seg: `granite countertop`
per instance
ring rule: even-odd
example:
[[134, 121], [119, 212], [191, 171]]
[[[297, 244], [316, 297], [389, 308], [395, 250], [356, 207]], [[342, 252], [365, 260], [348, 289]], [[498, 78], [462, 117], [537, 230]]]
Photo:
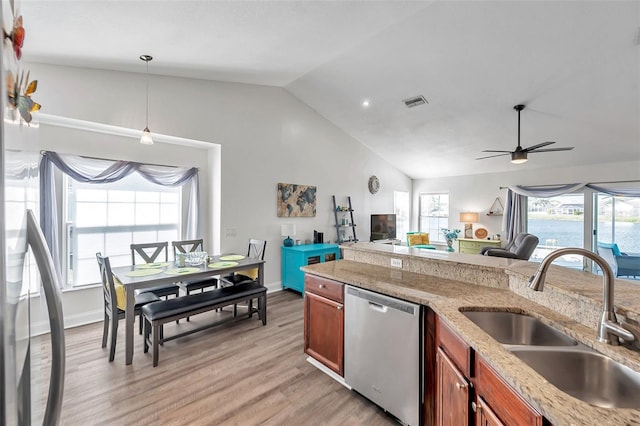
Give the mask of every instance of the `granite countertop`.
[[[473, 309], [488, 310], [501, 309], [527, 313], [564, 332], [584, 344], [635, 370], [640, 372], [640, 352], [623, 347], [606, 345], [597, 341], [595, 328], [589, 326], [592, 320], [590, 315], [577, 319], [559, 312], [544, 299], [540, 304], [517, 292], [537, 293], [530, 297], [556, 298], [567, 296], [572, 302], [557, 301], [558, 305], [577, 304], [572, 312], [577, 312], [584, 303], [589, 303], [597, 292], [597, 302], [601, 305], [602, 292], [601, 279], [595, 284], [591, 282], [593, 275], [552, 266], [544, 292], [534, 292], [521, 288], [538, 265], [527, 262], [488, 258], [481, 256], [434, 253], [414, 253], [407, 247], [392, 246], [373, 249], [374, 253], [368, 248], [361, 249], [374, 257], [380, 253], [403, 257], [405, 267], [416, 268], [414, 257], [422, 258], [422, 262], [449, 262], [448, 268], [475, 269], [508, 276], [507, 284], [495, 287], [419, 273], [360, 261], [341, 260], [302, 267], [303, 271], [430, 307], [446, 322], [529, 403], [555, 425], [582, 425], [591, 424], [640, 425], [640, 409], [609, 409], [594, 406], [574, 398], [555, 387], [464, 316], [460, 311]], [[616, 305], [624, 304], [627, 312], [634, 318], [640, 317], [640, 288], [630, 283], [621, 291], [628, 300], [619, 304], [616, 297]], [[361, 248], [344, 251], [347, 259]]]

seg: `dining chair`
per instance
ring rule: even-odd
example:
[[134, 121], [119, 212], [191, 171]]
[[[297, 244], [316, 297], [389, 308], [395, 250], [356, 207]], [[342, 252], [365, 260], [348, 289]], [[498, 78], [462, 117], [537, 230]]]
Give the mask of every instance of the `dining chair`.
[[[145, 263], [164, 262], [168, 262], [168, 242], [156, 242], [150, 243], [131, 244], [130, 247], [132, 259], [132, 265], [136, 265], [136, 261], [138, 258], [142, 259]], [[170, 285], [164, 285], [141, 289], [135, 290], [136, 294], [151, 292], [156, 295], [168, 299], [168, 296], [173, 295], [179, 298], [179, 286], [172, 284]], [[160, 256], [164, 253], [164, 259]]]
[[[205, 288], [214, 287], [218, 287], [218, 279], [212, 276], [193, 280], [182, 280], [178, 285], [185, 290], [186, 294], [188, 295], [195, 290], [201, 290], [203, 293]], [[191, 240], [172, 241], [174, 261], [179, 253], [186, 253], [198, 251], [203, 251], [203, 239], [195, 239]]]
[[[189, 280], [183, 280], [177, 283], [185, 292], [188, 296], [192, 291], [199, 290], [203, 293], [206, 288], [212, 287], [217, 288], [218, 286], [218, 279], [214, 276]], [[176, 260], [179, 253], [186, 253], [198, 251], [203, 251], [203, 239], [196, 239], [192, 240], [172, 241], [174, 260]], [[186, 317], [186, 321], [190, 321], [190, 317]]]
[[[117, 333], [119, 320], [125, 318], [126, 299], [123, 285], [116, 281], [112, 273], [110, 262], [108, 257], [103, 257], [100, 253], [96, 253], [97, 260], [103, 285], [104, 305], [104, 321], [102, 343], [102, 348], [106, 347], [110, 327], [111, 329], [111, 338], [109, 359], [110, 363], [114, 360], [117, 337]], [[140, 294], [135, 296], [135, 305], [134, 314], [139, 316], [139, 331], [142, 335], [142, 306], [154, 302], [162, 300], [158, 296], [150, 292]], [[108, 326], [111, 322], [111, 327]]]
[[[238, 271], [230, 275], [225, 276], [220, 279], [220, 284], [223, 286], [238, 285], [246, 283], [257, 282], [258, 274], [259, 269], [257, 267], [249, 269]], [[255, 259], [264, 260], [267, 240], [250, 239], [248, 244], [247, 257]], [[234, 305], [233, 310], [233, 315], [236, 316], [237, 312], [237, 305]]]

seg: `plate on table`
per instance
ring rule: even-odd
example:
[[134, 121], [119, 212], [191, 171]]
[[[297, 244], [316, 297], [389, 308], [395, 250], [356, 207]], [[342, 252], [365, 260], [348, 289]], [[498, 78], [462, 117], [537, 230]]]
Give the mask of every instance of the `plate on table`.
[[475, 230], [475, 237], [478, 239], [484, 239], [487, 237], [488, 233], [488, 231], [484, 228], [479, 228]]
[[137, 265], [136, 266], [137, 269], [141, 269], [160, 268], [165, 267], [170, 265], [170, 263], [168, 262], [157, 262], [155, 263], [149, 263]]
[[208, 264], [209, 269], [210, 268], [223, 268], [230, 267], [238, 265], [238, 262], [228, 261], [222, 261], [220, 262], [215, 262]]
[[160, 273], [163, 271], [160, 269], [156, 269], [148, 268], [146, 269], [138, 269], [124, 273], [125, 276], [132, 277], [141, 277], [155, 275]]
[[197, 272], [201, 269], [194, 267], [182, 267], [180, 268], [175, 268], [169, 269], [165, 271], [165, 274], [172, 275], [180, 275]]
[[225, 255], [220, 257], [219, 259], [222, 261], [231, 261], [240, 260], [245, 258], [245, 256], [236, 254], [232, 254], [228, 255]]

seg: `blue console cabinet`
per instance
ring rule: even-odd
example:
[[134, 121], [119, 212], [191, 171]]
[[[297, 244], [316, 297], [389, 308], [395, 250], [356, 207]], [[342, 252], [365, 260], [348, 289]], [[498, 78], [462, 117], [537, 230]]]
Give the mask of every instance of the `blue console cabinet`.
[[335, 244], [307, 244], [303, 245], [297, 245], [290, 247], [282, 247], [282, 289], [290, 288], [304, 294], [304, 273], [299, 268], [303, 266], [329, 261], [338, 260], [340, 255], [339, 245]]

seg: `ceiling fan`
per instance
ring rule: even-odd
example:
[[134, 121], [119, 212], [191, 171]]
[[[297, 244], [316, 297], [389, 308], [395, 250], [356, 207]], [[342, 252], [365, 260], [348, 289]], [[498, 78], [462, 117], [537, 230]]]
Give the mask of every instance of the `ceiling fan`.
[[522, 148], [520, 142], [520, 113], [525, 107], [525, 105], [517, 105], [513, 108], [518, 111], [518, 145], [514, 151], [494, 150], [485, 150], [481, 152], [494, 153], [501, 153], [499, 154], [476, 158], [476, 160], [491, 158], [506, 155], [511, 155], [511, 162], [515, 164], [521, 164], [527, 161], [527, 157], [529, 153], [549, 152], [556, 151], [568, 151], [574, 149], [574, 147], [551, 148], [545, 149], [539, 149], [557, 142], [549, 141], [545, 142], [525, 148]]

